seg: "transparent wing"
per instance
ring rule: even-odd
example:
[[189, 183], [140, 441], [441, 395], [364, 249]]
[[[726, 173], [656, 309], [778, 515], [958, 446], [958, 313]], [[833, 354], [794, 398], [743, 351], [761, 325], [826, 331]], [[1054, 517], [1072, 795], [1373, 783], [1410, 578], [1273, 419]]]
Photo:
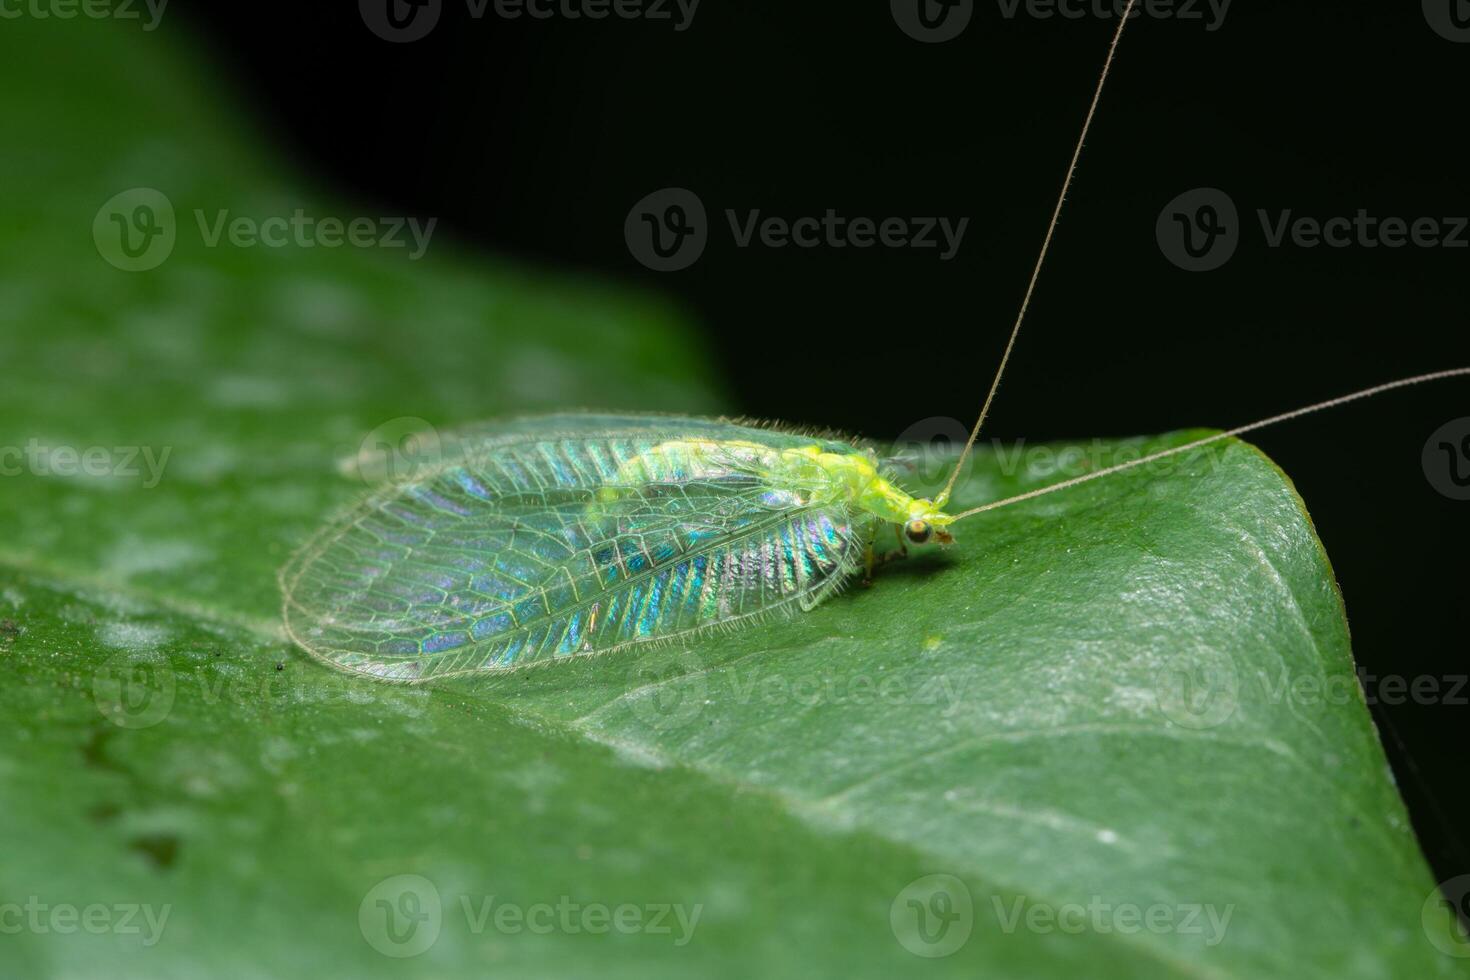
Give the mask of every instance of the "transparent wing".
[[636, 438], [650, 436], [713, 439], [755, 438], [775, 447], [817, 443], [839, 451], [851, 451], [853, 443], [835, 433], [817, 433], [724, 420], [654, 414], [626, 415], [587, 413], [558, 413], [477, 423], [444, 430], [409, 431], [402, 434], [408, 438], [405, 444], [374, 443], [341, 464], [343, 469], [373, 479], [413, 469], [433, 468], [477, 456], [498, 445], [508, 445], [532, 441], [582, 437], [590, 433], [613, 437]]
[[[666, 439], [692, 434], [663, 427], [627, 427], [613, 435], [561, 435], [561, 423], [486, 432], [481, 449], [423, 478], [381, 490], [318, 534], [281, 573], [287, 629], [306, 650], [336, 666], [389, 678], [420, 679], [457, 673], [514, 669], [559, 658], [607, 651], [751, 618], [796, 604], [810, 606], [838, 586], [861, 561], [866, 521], [842, 508], [810, 506], [798, 489], [772, 487], [736, 453], [712, 468], [707, 457], [698, 475], [664, 473], [656, 483], [628, 481], [624, 464]], [[749, 438], [772, 433], [710, 422]]]

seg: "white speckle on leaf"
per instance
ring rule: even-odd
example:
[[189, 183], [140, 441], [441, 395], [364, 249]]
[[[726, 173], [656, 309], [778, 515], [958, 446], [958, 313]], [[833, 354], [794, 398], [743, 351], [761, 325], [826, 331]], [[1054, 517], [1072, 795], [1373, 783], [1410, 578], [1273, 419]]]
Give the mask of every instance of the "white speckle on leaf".
[[269, 772], [278, 775], [282, 772], [285, 764], [298, 756], [299, 751], [290, 740], [279, 736], [273, 736], [266, 739], [261, 749], [260, 758], [262, 766]]
[[590, 739], [610, 749], [620, 761], [639, 768], [662, 769], [668, 765], [669, 761], [654, 749], [636, 742], [607, 734], [600, 730], [582, 726], [581, 733]]
[[525, 794], [524, 807], [529, 813], [540, 813], [545, 812], [549, 795], [565, 782], [565, 777], [551, 765], [542, 763], [523, 766], [506, 772], [506, 778]]
[[1150, 716], [1157, 711], [1158, 701], [1158, 692], [1151, 688], [1119, 685], [1108, 694], [1108, 704], [1130, 715]]
[[316, 501], [315, 495], [307, 486], [275, 484], [252, 489], [248, 495], [251, 505], [267, 512], [292, 515], [309, 511]]
[[[115, 616], [121, 617], [147, 614], [150, 610], [148, 606], [140, 600], [120, 593], [112, 592], [90, 592], [83, 597]], [[96, 620], [93, 612], [89, 609], [82, 612], [83, 619], [73, 621], [90, 622]]]
[[281, 406], [289, 402], [289, 390], [281, 380], [264, 376], [237, 375], [211, 379], [209, 383], [208, 396], [214, 404], [232, 408], [268, 408]]
[[156, 650], [170, 635], [166, 628], [152, 624], [121, 622], [111, 622], [100, 625], [97, 631], [98, 639], [109, 647], [135, 652]]
[[556, 403], [566, 400], [570, 393], [573, 380], [572, 374], [563, 362], [544, 350], [538, 349], [524, 349], [510, 356], [505, 375], [515, 398], [540, 404]]
[[364, 314], [361, 301], [355, 291], [330, 280], [299, 279], [287, 282], [275, 290], [271, 298], [280, 311], [281, 322], [299, 329], [304, 333], [334, 338], [354, 336], [358, 331], [356, 326]]
[[176, 459], [171, 460], [172, 466], [170, 475], [191, 481], [208, 482], [239, 469], [245, 458], [238, 450], [222, 444], [213, 444], [190, 448], [178, 454]]
[[637, 744], [619, 740], [605, 743], [609, 745], [621, 761], [640, 768], [662, 769], [667, 765], [668, 761], [655, 752]]
[[108, 572], [122, 578], [146, 572], [170, 571], [180, 567], [199, 563], [209, 558], [209, 552], [190, 542], [179, 540], [148, 540], [129, 535], [112, 547], [103, 562]]

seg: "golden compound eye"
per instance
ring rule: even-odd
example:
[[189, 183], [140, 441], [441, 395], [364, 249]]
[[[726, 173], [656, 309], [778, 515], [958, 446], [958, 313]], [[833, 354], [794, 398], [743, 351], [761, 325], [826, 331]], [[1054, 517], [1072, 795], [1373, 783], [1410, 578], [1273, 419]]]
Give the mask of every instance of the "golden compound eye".
[[928, 522], [921, 520], [913, 520], [906, 523], [904, 527], [904, 532], [908, 540], [916, 544], [926, 543], [930, 538], [933, 532], [933, 528]]

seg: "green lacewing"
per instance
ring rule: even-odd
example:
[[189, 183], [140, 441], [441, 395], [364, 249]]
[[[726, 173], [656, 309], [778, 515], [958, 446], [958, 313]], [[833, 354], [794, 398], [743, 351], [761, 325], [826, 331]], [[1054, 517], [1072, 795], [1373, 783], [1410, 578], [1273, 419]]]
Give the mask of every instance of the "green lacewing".
[[975, 514], [1027, 500], [1295, 417], [1407, 385], [1470, 374], [1464, 367], [1401, 379], [1219, 433], [1167, 450], [952, 515], [945, 508], [991, 405], [1031, 298], [1117, 45], [1134, 5], [1131, 1], [1118, 23], [1051, 220], [997, 372], [970, 436], [943, 490], [931, 500], [904, 491], [894, 466], [855, 441], [736, 421], [653, 415], [562, 414], [479, 426], [459, 433], [455, 451], [441, 464], [378, 490], [318, 532], [280, 572], [285, 626], [296, 643], [331, 666], [389, 680], [418, 681], [453, 675], [510, 671], [576, 657], [671, 641], [811, 609], [874, 567], [876, 534], [891, 526], [910, 544], [952, 544], [951, 525]]
[[674, 417], [576, 414], [525, 419], [479, 429], [450, 463], [371, 495], [306, 545], [282, 573], [287, 627], [300, 645], [337, 666], [385, 677], [413, 679], [472, 671], [506, 670], [580, 654], [601, 653], [815, 606], [866, 568], [874, 529], [883, 522], [902, 523], [910, 541], [944, 540], [951, 515], [898, 489], [873, 451], [846, 442], [726, 421]]

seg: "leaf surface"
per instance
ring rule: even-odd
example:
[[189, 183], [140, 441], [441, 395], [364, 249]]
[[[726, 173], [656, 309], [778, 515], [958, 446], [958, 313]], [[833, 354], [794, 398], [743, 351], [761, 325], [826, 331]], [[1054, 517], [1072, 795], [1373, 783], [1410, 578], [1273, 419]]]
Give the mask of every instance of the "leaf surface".
[[[167, 40], [95, 22], [22, 19], [0, 36], [6, 140], [0, 294], [0, 446], [38, 447], [0, 487], [0, 841], [0, 901], [22, 907], [25, 927], [0, 937], [0, 973], [39, 976], [685, 975], [1300, 976], [1452, 975], [1420, 919], [1433, 887], [1355, 684], [1341, 599], [1301, 503], [1276, 467], [1242, 444], [984, 515], [957, 528], [960, 545], [886, 566], [873, 589], [854, 589], [802, 617], [701, 642], [422, 690], [376, 684], [325, 670], [284, 642], [274, 574], [293, 546], [365, 487], [337, 465], [399, 444], [405, 417], [447, 424], [562, 404], [707, 412], [720, 399], [677, 317], [654, 300], [433, 248], [420, 260], [370, 251], [208, 247], [194, 213], [343, 212], [284, 178], [210, 108], [197, 71]], [[175, 206], [178, 243], [159, 269], [128, 274], [102, 260], [88, 230], [108, 197], [138, 185], [160, 189]], [[981, 453], [960, 494], [967, 505], [1058, 479], [1040, 448], [1030, 454]], [[58, 475], [57, 447], [171, 450], [160, 474]], [[1188, 437], [1101, 445], [1106, 456]], [[92, 931], [57, 909], [99, 907]]]

